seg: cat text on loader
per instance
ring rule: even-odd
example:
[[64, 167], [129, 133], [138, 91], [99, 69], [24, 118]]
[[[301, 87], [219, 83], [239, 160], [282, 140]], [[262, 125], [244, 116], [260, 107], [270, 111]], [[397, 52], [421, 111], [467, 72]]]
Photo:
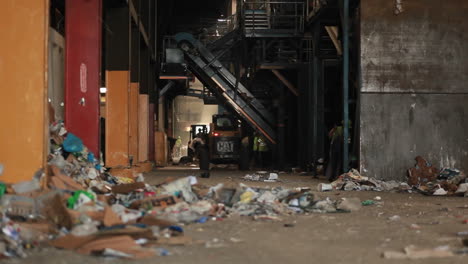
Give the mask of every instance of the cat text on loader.
[[248, 157], [245, 155], [240, 155], [243, 147], [241, 144], [241, 128], [237, 119], [230, 115], [226, 114], [220, 114], [214, 115], [211, 123], [209, 133], [204, 135], [199, 135], [196, 137], [204, 137], [203, 140], [193, 140], [195, 141], [204, 142], [195, 147], [200, 164], [200, 170], [202, 170], [202, 177], [209, 177], [209, 163], [218, 164], [239, 164], [239, 169], [245, 170], [248, 165]]

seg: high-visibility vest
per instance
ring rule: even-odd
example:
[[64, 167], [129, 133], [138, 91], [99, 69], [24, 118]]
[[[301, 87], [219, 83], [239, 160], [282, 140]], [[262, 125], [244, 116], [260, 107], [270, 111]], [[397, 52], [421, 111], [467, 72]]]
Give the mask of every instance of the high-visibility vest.
[[268, 146], [265, 139], [263, 137], [259, 137], [258, 140], [258, 151], [263, 152], [268, 151]]
[[254, 137], [253, 146], [253, 151], [257, 151], [258, 149], [258, 144], [259, 146], [258, 142], [258, 139], [260, 139], [256, 136]]

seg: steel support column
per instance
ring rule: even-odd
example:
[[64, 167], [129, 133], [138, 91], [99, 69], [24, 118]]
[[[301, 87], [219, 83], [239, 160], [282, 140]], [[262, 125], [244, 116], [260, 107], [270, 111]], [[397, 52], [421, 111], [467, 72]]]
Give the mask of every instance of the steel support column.
[[285, 162], [285, 148], [286, 142], [285, 129], [286, 115], [285, 111], [286, 105], [285, 107], [286, 102], [285, 97], [286, 97], [285, 88], [282, 84], [279, 84], [280, 94], [278, 112], [278, 119], [277, 123], [278, 129], [277, 152], [277, 158], [278, 158], [277, 162], [278, 170], [284, 170]]
[[312, 143], [313, 147], [312, 152], [312, 159], [311, 161], [314, 166], [313, 171], [313, 175], [316, 176], [316, 171], [315, 167], [318, 159], [318, 118], [319, 114], [318, 107], [318, 101], [319, 79], [319, 58], [318, 56], [319, 50], [318, 46], [320, 41], [320, 23], [316, 22], [314, 26], [313, 38], [314, 44], [313, 69], [313, 81], [312, 88], [313, 86], [312, 95], [313, 101], [311, 102], [313, 109], [313, 118], [312, 122], [313, 126], [312, 139]]
[[310, 165], [311, 165], [313, 158], [313, 135], [314, 137], [313, 130], [314, 115], [313, 108], [313, 77], [314, 79], [313, 72], [314, 74], [313, 67], [313, 63], [308, 62], [307, 67], [307, 78], [308, 76], [307, 85], [307, 122], [306, 145], [307, 143], [306, 154], [306, 169], [309, 170], [311, 169]]
[[349, 161], [349, 147], [348, 143], [349, 133], [349, 99], [348, 101], [349, 93], [349, 0], [343, 0], [343, 19], [342, 23], [343, 33], [343, 133], [344, 138], [343, 145], [343, 171], [348, 171]]
[[309, 62], [309, 83], [308, 81], [309, 89], [308, 99], [309, 115], [309, 122], [308, 137], [309, 139], [308, 160], [307, 160], [309, 167], [308, 169], [312, 170], [312, 174], [315, 176], [316, 172], [315, 165], [318, 158], [317, 150], [318, 138], [318, 91], [319, 87], [318, 83], [319, 77], [319, 58], [320, 28], [320, 23], [316, 22], [313, 27], [313, 40], [313, 57], [311, 62]]
[[296, 147], [297, 151], [296, 154], [296, 158], [300, 167], [304, 169], [305, 167], [305, 138], [306, 140], [305, 124], [308, 122], [304, 122], [306, 116], [307, 116], [304, 109], [306, 104], [305, 99], [307, 95], [306, 73], [306, 69], [305, 64], [302, 64], [298, 73], [298, 83], [299, 83], [298, 87], [302, 96], [298, 97], [297, 110], [297, 123], [298, 139], [296, 142]]
[[99, 157], [99, 141], [100, 135], [99, 130], [99, 98], [101, 50], [101, 16], [102, 4], [101, 0], [75, 0], [71, 1], [66, 1], [66, 19], [65, 23], [66, 35], [65, 66], [65, 121], [68, 131], [76, 135], [81, 138], [90, 151]]

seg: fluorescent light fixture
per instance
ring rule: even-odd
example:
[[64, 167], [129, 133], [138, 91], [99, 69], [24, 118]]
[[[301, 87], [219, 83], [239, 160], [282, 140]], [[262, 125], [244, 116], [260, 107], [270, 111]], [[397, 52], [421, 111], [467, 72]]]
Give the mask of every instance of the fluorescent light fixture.
[[107, 88], [105, 87], [100, 87], [100, 93], [106, 93], [107, 92]]

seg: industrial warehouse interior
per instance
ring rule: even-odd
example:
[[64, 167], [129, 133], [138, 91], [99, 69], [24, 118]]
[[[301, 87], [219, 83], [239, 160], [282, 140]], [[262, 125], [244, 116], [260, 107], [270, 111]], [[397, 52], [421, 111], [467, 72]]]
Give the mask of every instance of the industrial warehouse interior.
[[468, 92], [468, 0], [32, 0], [3, 0], [0, 10], [0, 123], [0, 262], [9, 263], [151, 263], [269, 263], [468, 263]]

